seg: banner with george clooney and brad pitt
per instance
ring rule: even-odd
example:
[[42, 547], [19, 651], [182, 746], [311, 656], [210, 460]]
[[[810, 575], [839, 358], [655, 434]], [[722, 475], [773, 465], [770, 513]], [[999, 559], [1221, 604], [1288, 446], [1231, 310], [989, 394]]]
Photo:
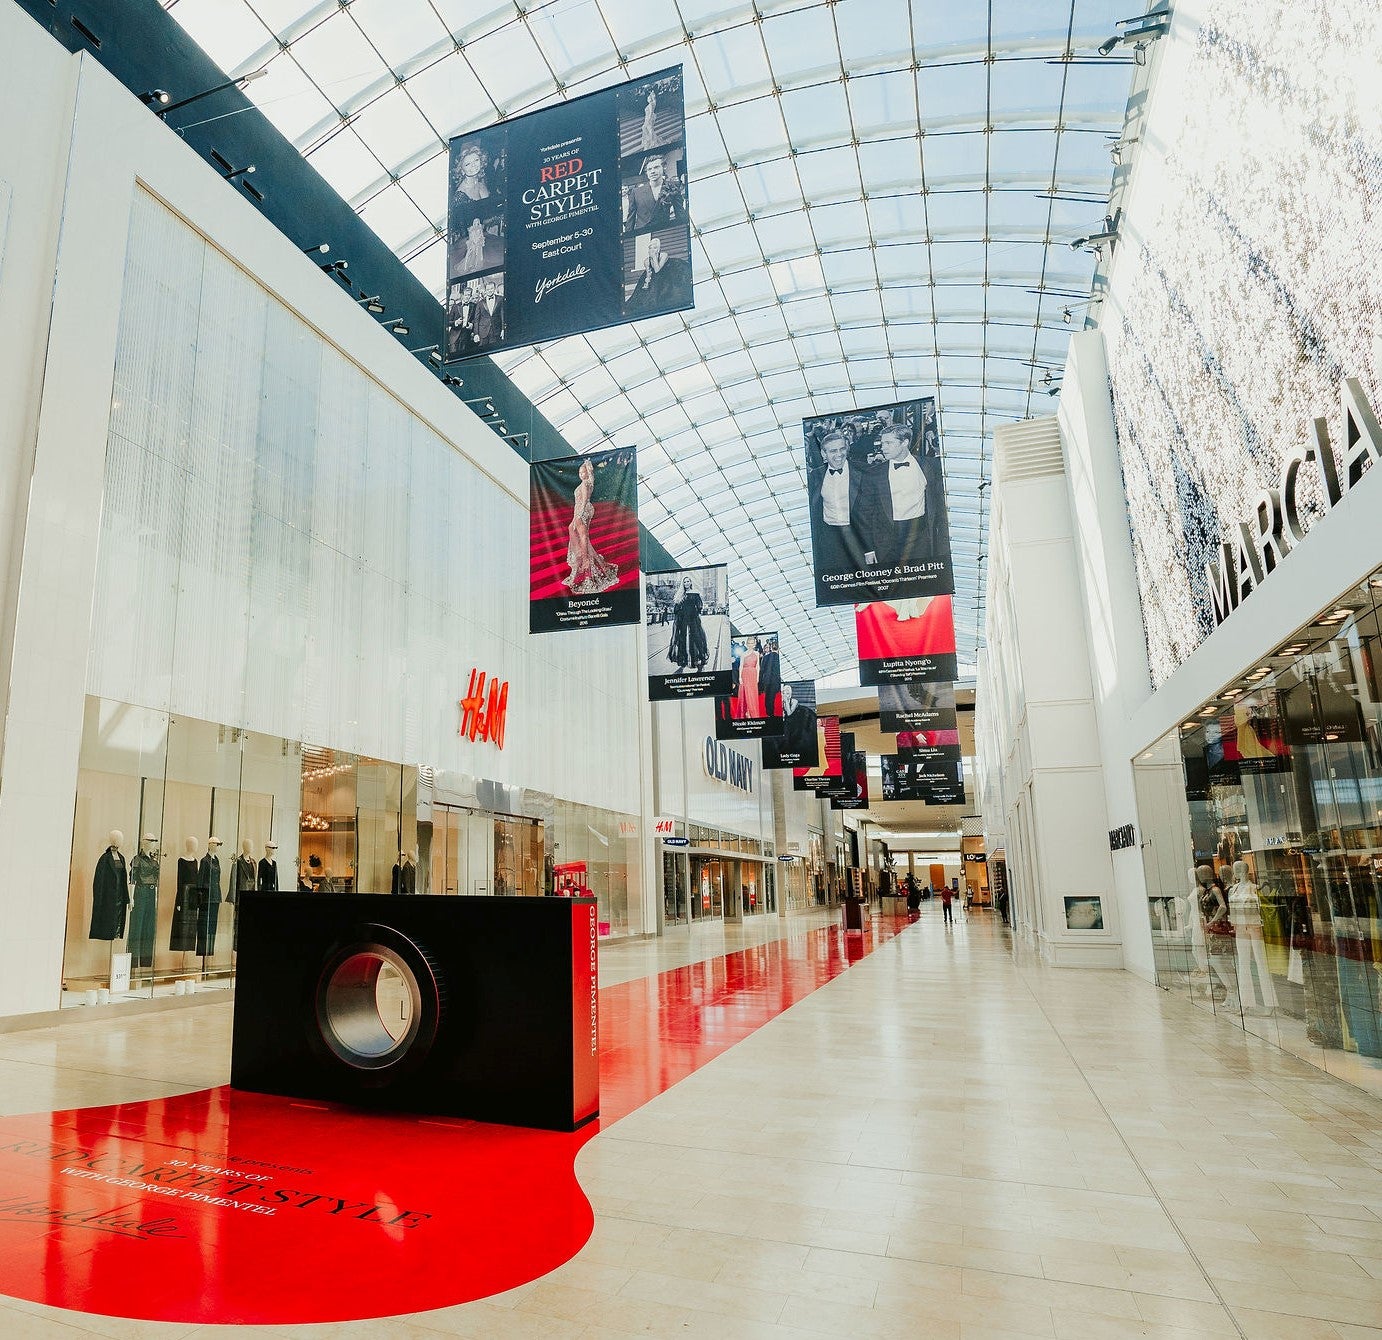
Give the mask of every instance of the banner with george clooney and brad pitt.
[[937, 596], [954, 593], [952, 557], [936, 406], [932, 397], [802, 420], [817, 606], [824, 606]]
[[676, 66], [450, 140], [445, 356], [457, 360], [690, 308], [693, 304], [682, 69]]

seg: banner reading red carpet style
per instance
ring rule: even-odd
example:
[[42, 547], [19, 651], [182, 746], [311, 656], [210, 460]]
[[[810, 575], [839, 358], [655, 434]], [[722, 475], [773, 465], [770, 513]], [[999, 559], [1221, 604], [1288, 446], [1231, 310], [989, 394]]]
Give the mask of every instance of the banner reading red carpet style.
[[951, 595], [923, 599], [883, 601], [855, 607], [860, 683], [865, 686], [954, 680], [957, 676], [956, 644]]
[[639, 550], [636, 453], [632, 447], [532, 463], [530, 474], [530, 633], [638, 623], [639, 615]]

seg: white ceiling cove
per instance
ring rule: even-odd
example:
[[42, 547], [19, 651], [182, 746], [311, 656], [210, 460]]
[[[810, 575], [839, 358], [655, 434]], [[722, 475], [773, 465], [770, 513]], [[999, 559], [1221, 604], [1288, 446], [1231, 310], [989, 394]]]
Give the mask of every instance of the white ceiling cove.
[[677, 559], [729, 563], [735, 623], [779, 630], [794, 674], [826, 674], [855, 660], [852, 611], [814, 608], [800, 418], [934, 393], [938, 400], [956, 570], [955, 610], [961, 674], [970, 674], [981, 635], [989, 438], [995, 425], [1051, 411], [1047, 393], [1065, 360], [1067, 307], [1081, 324], [1095, 259], [1067, 243], [1098, 228], [1109, 195], [1134, 65], [1126, 49], [1106, 59], [1096, 53], [1129, 10], [1105, 0], [246, 0], [164, 0], [165, 7], [232, 76], [268, 66], [246, 93], [439, 298], [444, 287], [446, 143], [454, 134], [679, 62], [684, 63], [695, 310], [498, 355], [496, 360], [577, 450], [634, 444], [640, 451], [640, 518]]

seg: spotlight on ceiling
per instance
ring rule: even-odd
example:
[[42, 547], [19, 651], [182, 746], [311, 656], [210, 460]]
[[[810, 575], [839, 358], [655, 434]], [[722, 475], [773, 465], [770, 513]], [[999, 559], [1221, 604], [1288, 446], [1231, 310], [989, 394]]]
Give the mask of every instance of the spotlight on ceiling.
[[415, 354], [426, 354], [429, 362], [435, 365], [440, 365], [443, 361], [443, 357], [438, 345], [434, 344], [429, 346], [424, 346], [414, 349], [410, 349], [409, 352]]
[[1073, 239], [1069, 244], [1071, 250], [1082, 250], [1097, 251], [1106, 244], [1110, 246], [1118, 240], [1119, 230], [1118, 219], [1114, 216], [1106, 216], [1099, 230], [1090, 234]]
[[392, 333], [401, 338], [405, 337], [410, 333], [410, 329], [402, 319], [397, 319], [383, 324], [385, 329], [390, 330]]
[[160, 89], [155, 89], [139, 94], [139, 99], [147, 106], [155, 104], [166, 106], [170, 101], [170, 95], [167, 91]]
[[157, 115], [162, 117], [172, 112], [232, 88], [242, 88], [247, 84], [262, 77], [269, 72], [266, 66], [257, 70], [227, 81], [177, 102], [160, 106], [154, 109]]
[[314, 255], [318, 254], [325, 255], [330, 252], [330, 244], [326, 242], [321, 242], [312, 247], [302, 248], [304, 254], [310, 255]]
[[1119, 46], [1132, 46], [1135, 62], [1140, 65], [1145, 63], [1145, 47], [1162, 36], [1169, 30], [1170, 14], [1165, 11], [1147, 13], [1130, 19], [1117, 21], [1121, 30], [1098, 46], [1099, 56], [1109, 57]]
[[382, 314], [386, 309], [379, 295], [369, 297], [361, 297], [357, 299], [357, 302], [364, 306], [369, 313], [376, 315]]
[[464, 385], [463, 380], [451, 374], [447, 374], [441, 379], [444, 385], [452, 387], [460, 387]]

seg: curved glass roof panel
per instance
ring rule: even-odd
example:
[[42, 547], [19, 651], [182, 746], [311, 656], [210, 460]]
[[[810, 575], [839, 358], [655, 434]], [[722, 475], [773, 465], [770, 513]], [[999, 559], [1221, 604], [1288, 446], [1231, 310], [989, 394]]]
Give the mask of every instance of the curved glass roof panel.
[[784, 630], [784, 652], [794, 674], [825, 674], [854, 662], [853, 612], [814, 608], [800, 418], [922, 395], [937, 396], [956, 561], [956, 617], [961, 673], [970, 675], [982, 629], [989, 437], [997, 424], [1050, 411], [1070, 328], [1064, 311], [1090, 292], [1096, 258], [1067, 244], [1097, 227], [1110, 193], [1135, 61], [1125, 47], [1104, 58], [1096, 50], [1129, 14], [1110, 0], [568, 0], [163, 0], [164, 6], [231, 76], [268, 67], [247, 94], [439, 299], [445, 282], [446, 142], [458, 133], [679, 62], [684, 63], [696, 309], [496, 356], [499, 364], [578, 451], [614, 444], [640, 447], [642, 519], [678, 560], [730, 563], [737, 623]]

